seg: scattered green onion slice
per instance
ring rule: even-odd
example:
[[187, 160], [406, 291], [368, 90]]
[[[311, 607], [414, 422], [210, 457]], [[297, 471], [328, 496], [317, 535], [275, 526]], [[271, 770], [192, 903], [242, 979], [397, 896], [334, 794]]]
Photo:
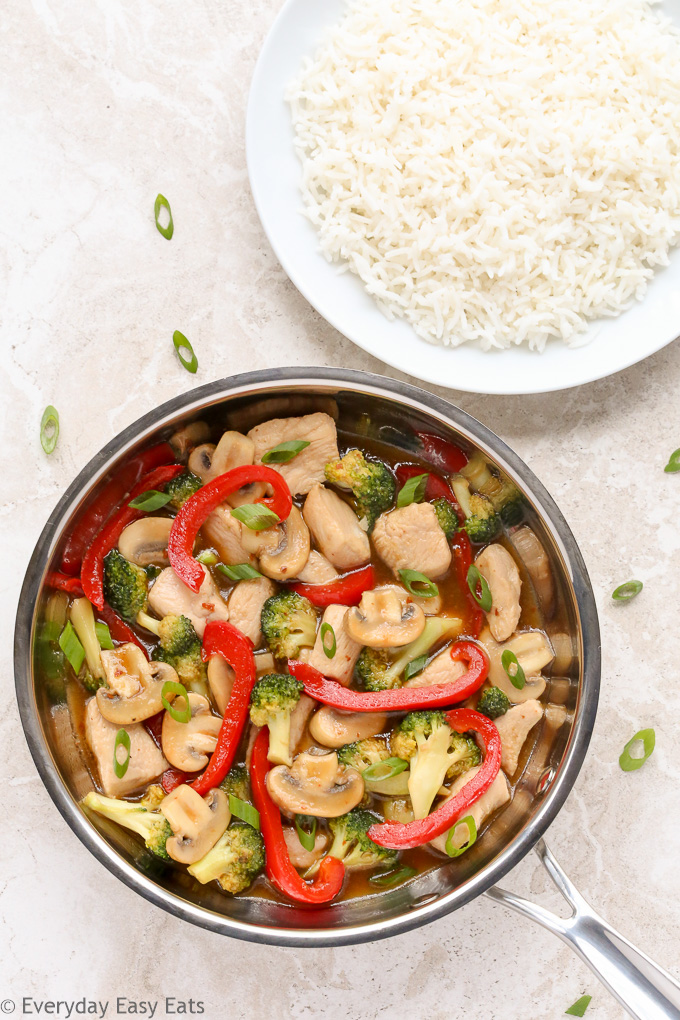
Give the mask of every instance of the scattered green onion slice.
[[[468, 568], [467, 581], [470, 592], [477, 603], [485, 612], [489, 612], [492, 607], [492, 596], [487, 582], [476, 566], [472, 565]], [[480, 595], [477, 591], [478, 585], [480, 589]]]
[[400, 774], [408, 768], [408, 762], [403, 759], [396, 757], [390, 757], [379, 762], [375, 762], [362, 771], [362, 775], [364, 780], [376, 782], [384, 780], [390, 779]]
[[[327, 658], [333, 659], [336, 653], [337, 647], [336, 637], [334, 629], [330, 623], [322, 623], [320, 630], [321, 645]], [[326, 637], [330, 634], [331, 638], [331, 642], [327, 644]]]
[[403, 882], [412, 877], [417, 873], [415, 868], [408, 866], [400, 867], [402, 868], [387, 872], [383, 872], [370, 876], [369, 881], [373, 884], [382, 887], [389, 887]]
[[680, 471], [680, 448], [672, 453], [667, 464], [663, 470], [667, 473], [674, 473]]
[[[422, 573], [414, 570], [407, 569], [403, 569], [398, 571], [402, 582], [410, 594], [417, 597], [428, 598], [436, 597], [439, 593], [437, 585]], [[415, 585], [419, 585], [416, 589]]]
[[643, 588], [643, 583], [637, 580], [631, 580], [617, 587], [612, 594], [612, 599], [619, 601], [627, 601], [635, 597]]
[[405, 681], [407, 681], [422, 672], [427, 662], [427, 655], [424, 654], [412, 660], [406, 666], [404, 673]]
[[286, 463], [290, 461], [306, 448], [310, 445], [310, 441], [300, 440], [293, 440], [283, 442], [267, 451], [262, 456], [260, 461], [264, 464], [277, 464]]
[[[303, 815], [295, 815], [294, 822], [299, 841], [303, 848], [309, 852], [314, 851], [317, 828], [317, 818], [313, 816]], [[309, 831], [305, 829], [303, 823], [309, 825]]]
[[215, 566], [218, 562], [218, 556], [213, 550], [202, 550], [195, 558], [201, 563], [208, 566]]
[[569, 1015], [579, 1017], [583, 1017], [593, 997], [589, 995], [584, 995], [577, 1000], [574, 1004], [565, 1011], [565, 1015]]
[[44, 410], [41, 421], [40, 434], [40, 439], [43, 450], [47, 454], [51, 454], [56, 447], [59, 434], [59, 413], [53, 405], [48, 405]]
[[255, 829], [259, 831], [260, 827], [260, 817], [259, 812], [254, 806], [230, 793], [229, 796], [229, 808], [232, 815], [242, 820]]
[[231, 510], [231, 515], [247, 526], [250, 530], [259, 531], [270, 527], [275, 524], [280, 523], [280, 519], [276, 513], [262, 504], [245, 504]]
[[[173, 335], [173, 343], [179, 359], [184, 368], [192, 374], [196, 373], [198, 366], [198, 361], [191, 344], [187, 338], [179, 331], [175, 331]], [[188, 352], [189, 357], [185, 357], [182, 353], [182, 348]]]
[[105, 623], [97, 621], [95, 624], [95, 630], [98, 641], [102, 650], [113, 650], [114, 646], [108, 625]]
[[[120, 779], [124, 777], [128, 769], [131, 755], [131, 743], [129, 733], [123, 727], [117, 731], [114, 743], [113, 758], [113, 764], [115, 775]], [[122, 763], [118, 757], [118, 747], [123, 746], [127, 752], [127, 757]]]
[[59, 638], [59, 646], [76, 674], [78, 674], [82, 665], [85, 655], [84, 648], [77, 635], [70, 621], [66, 624]]
[[413, 503], [419, 503], [423, 500], [429, 474], [424, 473], [408, 479], [400, 490], [397, 497], [397, 508], [404, 507]]
[[[448, 856], [452, 858], [458, 857], [470, 849], [477, 839], [477, 830], [475, 821], [472, 815], [468, 815], [456, 822], [451, 828], [448, 833], [445, 845], [445, 851]], [[453, 845], [453, 840], [457, 826], [464, 823], [467, 827], [469, 836], [467, 841], [462, 847], [458, 848]]]
[[129, 507], [147, 512], [152, 512], [166, 505], [171, 500], [171, 495], [155, 490], [147, 490], [128, 503]]
[[[163, 685], [161, 696], [163, 706], [174, 720], [179, 723], [188, 723], [191, 718], [191, 708], [187, 691], [184, 685], [176, 681], [168, 680]], [[184, 709], [177, 708], [174, 703], [171, 704], [167, 699], [168, 693], [174, 693], [184, 699]]]
[[[154, 213], [156, 225], [159, 232], [168, 240], [172, 238], [174, 231], [174, 225], [170, 206], [168, 201], [163, 195], [159, 193], [156, 198], [154, 205]], [[160, 222], [160, 215], [161, 209], [167, 210], [169, 221], [167, 226], [163, 227]]]
[[219, 563], [216, 568], [227, 577], [230, 581], [249, 580], [259, 578], [263, 575], [248, 563], [244, 563], [233, 565], [227, 565]]
[[[638, 731], [625, 746], [619, 758], [619, 763], [622, 770], [626, 772], [635, 771], [641, 768], [652, 754], [655, 747], [655, 732], [653, 728], [649, 728]], [[641, 741], [645, 753], [641, 756], [634, 756], [630, 754], [631, 747]]]
[[516, 656], [510, 649], [506, 649], [502, 654], [501, 659], [501, 664], [511, 682], [516, 689], [521, 690], [525, 687], [526, 681], [526, 675]]

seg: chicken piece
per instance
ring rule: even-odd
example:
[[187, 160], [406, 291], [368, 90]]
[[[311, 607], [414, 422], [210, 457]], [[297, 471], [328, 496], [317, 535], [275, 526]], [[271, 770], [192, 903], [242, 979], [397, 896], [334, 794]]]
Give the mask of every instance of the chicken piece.
[[290, 722], [290, 732], [289, 745], [292, 757], [299, 749], [300, 743], [305, 733], [309, 718], [316, 704], [312, 698], [303, 693], [291, 713]]
[[[97, 763], [100, 783], [105, 795], [111, 797], [124, 797], [147, 785], [163, 773], [168, 767], [168, 762], [142, 723], [131, 724], [124, 727], [130, 738], [130, 756], [127, 770], [122, 778], [117, 777], [114, 770], [114, 751], [116, 736], [121, 727], [104, 719], [100, 712], [95, 698], [91, 698], [87, 704], [85, 712], [85, 736]], [[122, 759], [126, 759], [123, 748], [118, 752]]]
[[229, 612], [227, 606], [223, 600], [208, 569], [205, 569], [205, 576], [198, 593], [194, 593], [177, 576], [171, 567], [164, 569], [155, 581], [149, 592], [149, 606], [158, 616], [175, 615], [183, 615], [190, 620], [200, 638], [202, 638], [206, 624], [210, 619], [229, 620]]
[[506, 713], [495, 720], [496, 725], [501, 738], [502, 752], [501, 767], [509, 777], [513, 776], [517, 769], [520, 752], [530, 731], [543, 716], [543, 706], [536, 700], [529, 700], [521, 704], [510, 708]]
[[328, 844], [328, 835], [318, 830], [314, 841], [314, 846], [312, 850], [306, 850], [300, 842], [296, 830], [286, 825], [283, 829], [284, 839], [287, 847], [290, 860], [294, 867], [306, 870], [322, 858]]
[[[469, 809], [466, 813], [472, 816], [478, 832], [487, 817], [510, 800], [510, 794], [508, 782], [503, 772], [500, 770], [490, 787]], [[452, 783], [448, 796], [437, 804], [437, 808], [459, 792], [477, 773], [481, 766], [476, 766], [459, 777]], [[460, 848], [469, 840], [469, 831], [467, 825], [458, 824], [454, 836], [454, 846]], [[448, 832], [445, 832], [431, 841], [430, 845], [444, 853]]]
[[272, 419], [261, 424], [250, 430], [248, 437], [253, 440], [255, 451], [254, 463], [259, 464], [263, 455], [269, 450], [283, 442], [298, 440], [308, 441], [309, 445], [287, 463], [267, 465], [281, 474], [288, 484], [292, 495], [308, 493], [316, 483], [323, 482], [325, 477], [325, 467], [328, 462], [339, 458], [336, 424], [328, 414], [318, 412], [300, 417]]
[[215, 547], [223, 563], [228, 565], [233, 564], [248, 563], [255, 566], [256, 558], [248, 550], [243, 541], [241, 523], [232, 516], [230, 510], [221, 505], [209, 514], [201, 529], [201, 535], [207, 544]]
[[430, 579], [441, 577], [448, 570], [451, 560], [451, 551], [447, 540], [438, 522], [435, 510], [430, 503], [413, 503], [381, 515], [376, 522], [372, 535], [375, 549], [397, 576], [400, 569], [409, 569], [421, 572]]
[[256, 648], [262, 642], [262, 634], [260, 621], [262, 608], [265, 602], [275, 591], [275, 586], [269, 578], [261, 577], [250, 580], [243, 580], [237, 583], [230, 595], [227, 603], [230, 622], [251, 640]]
[[313, 538], [331, 564], [340, 571], [347, 571], [363, 565], [370, 560], [370, 545], [368, 537], [351, 507], [334, 492], [321, 485], [314, 485], [307, 496], [303, 509], [303, 516]]
[[517, 626], [521, 615], [520, 597], [521, 581], [518, 568], [511, 554], [501, 545], [495, 543], [486, 547], [476, 558], [475, 565], [488, 583], [492, 599], [492, 608], [487, 614], [487, 619], [493, 638], [498, 642], [502, 642], [511, 637]]
[[447, 647], [429, 662], [421, 673], [407, 681], [403, 686], [417, 688], [429, 686], [435, 686], [450, 683], [463, 676], [467, 668], [463, 662], [452, 659]]
[[303, 569], [297, 574], [297, 580], [305, 583], [314, 584], [326, 583], [337, 579], [338, 573], [329, 561], [318, 551], [312, 550], [309, 555], [307, 562]]
[[[356, 642], [345, 630], [344, 623], [348, 608], [341, 605], [330, 605], [325, 610], [309, 662], [312, 666], [327, 676], [338, 680], [343, 686], [347, 686], [351, 681], [355, 665], [363, 646]], [[336, 646], [335, 654], [331, 659], [325, 653], [321, 637], [321, 629], [324, 624], [329, 624], [334, 631]], [[331, 644], [330, 635], [326, 632], [326, 645]]]

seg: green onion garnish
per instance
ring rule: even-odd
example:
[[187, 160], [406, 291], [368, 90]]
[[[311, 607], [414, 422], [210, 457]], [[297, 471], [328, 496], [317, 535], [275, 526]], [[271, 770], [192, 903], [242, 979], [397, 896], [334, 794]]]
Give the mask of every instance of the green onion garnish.
[[76, 674], [78, 674], [82, 665], [85, 655], [84, 648], [77, 635], [70, 621], [66, 624], [59, 638], [59, 646]]
[[413, 503], [419, 503], [423, 500], [429, 474], [425, 473], [409, 478], [400, 490], [397, 497], [397, 508], [404, 507]]
[[218, 556], [213, 550], [203, 550], [197, 554], [196, 559], [201, 563], [208, 566], [212, 566], [218, 564]]
[[231, 515], [244, 524], [250, 529], [256, 531], [264, 530], [280, 522], [280, 519], [276, 513], [262, 504], [245, 504], [237, 508], [231, 510]]
[[48, 405], [44, 410], [41, 421], [40, 434], [40, 439], [43, 450], [47, 454], [51, 454], [56, 447], [59, 434], [59, 413], [53, 405]]
[[[187, 691], [183, 684], [168, 679], [163, 685], [161, 696], [163, 706], [174, 720], [179, 723], [188, 723], [191, 718], [191, 708]], [[178, 696], [184, 699], [184, 709], [178, 709], [175, 701], [171, 704], [167, 699], [167, 693], [174, 693]]]
[[362, 771], [362, 775], [364, 780], [376, 782], [389, 779], [400, 774], [408, 768], [408, 762], [403, 759], [396, 757], [390, 757], [372, 764]]
[[424, 654], [412, 660], [406, 666], [404, 673], [405, 681], [407, 681], [422, 672], [427, 662], [427, 655]]
[[516, 656], [510, 649], [506, 649], [502, 654], [501, 659], [501, 663], [508, 677], [515, 688], [519, 690], [523, 689], [526, 683], [526, 678], [525, 673]]
[[[625, 746], [619, 758], [619, 763], [622, 770], [626, 772], [635, 771], [641, 768], [652, 754], [655, 747], [655, 732], [653, 728], [649, 728], [638, 731]], [[631, 749], [634, 745], [638, 745], [641, 741], [644, 754], [640, 756], [634, 756], [630, 754]]]
[[565, 1015], [569, 1015], [579, 1017], [583, 1017], [591, 1001], [592, 997], [589, 995], [585, 995], [580, 998], [570, 1007], [565, 1011]]
[[[492, 598], [488, 584], [486, 580], [475, 565], [471, 565], [468, 570], [467, 577], [467, 581], [470, 592], [477, 603], [485, 612], [489, 612], [492, 607]], [[480, 593], [476, 592], [479, 586]]]
[[260, 817], [259, 812], [254, 806], [230, 793], [229, 796], [229, 808], [232, 815], [242, 820], [255, 829], [259, 831], [260, 827]]
[[155, 490], [147, 490], [128, 503], [129, 508], [138, 509], [147, 512], [152, 512], [166, 505], [172, 497], [168, 494]]
[[[313, 816], [301, 815], [295, 815], [294, 822], [299, 841], [303, 848], [309, 852], [314, 851], [317, 828], [317, 818]], [[309, 826], [309, 831], [304, 828], [304, 824]]]
[[369, 881], [373, 884], [382, 887], [389, 887], [403, 882], [412, 877], [417, 873], [415, 868], [408, 866], [404, 866], [400, 868], [392, 871], [379, 873], [369, 877]]
[[[477, 830], [474, 818], [470, 814], [461, 819], [452, 826], [448, 834], [445, 845], [445, 851], [448, 856], [452, 858], [458, 857], [467, 851], [476, 842], [477, 836]], [[468, 831], [468, 839], [462, 847], [458, 848], [454, 846], [453, 841], [456, 829], [459, 824], [466, 824]]]
[[[163, 195], [159, 193], [156, 198], [154, 205], [154, 213], [156, 225], [159, 232], [168, 240], [172, 238], [174, 230], [174, 225], [170, 206], [167, 200]], [[160, 224], [160, 215], [161, 209], [167, 210], [168, 216], [168, 223], [165, 227]]]
[[[128, 769], [131, 755], [131, 743], [129, 734], [123, 727], [117, 731], [114, 743], [113, 760], [113, 764], [115, 775], [120, 779], [124, 777]], [[118, 757], [118, 747], [123, 746], [127, 752], [127, 757], [122, 763]]]
[[635, 597], [643, 588], [643, 583], [637, 580], [633, 580], [623, 584], [616, 588], [612, 594], [612, 599], [619, 601], [627, 601]]
[[[334, 629], [330, 623], [322, 623], [320, 630], [321, 645], [327, 658], [331, 659], [335, 656], [337, 647], [336, 637]], [[330, 633], [330, 643], [325, 640]]]
[[665, 472], [670, 473], [674, 473], [680, 471], [680, 449], [676, 449], [671, 455], [667, 464], [664, 469]]
[[[439, 593], [437, 585], [422, 573], [414, 570], [407, 569], [403, 569], [398, 571], [404, 586], [410, 594], [417, 597], [428, 598], [436, 597]], [[419, 586], [417, 589], [415, 585]]]
[[234, 565], [227, 565], [219, 563], [216, 568], [227, 577], [230, 581], [249, 580], [262, 577], [261, 573], [247, 563], [243, 563]]
[[262, 464], [277, 464], [286, 463], [290, 461], [302, 451], [310, 445], [310, 441], [298, 440], [292, 440], [281, 443], [264, 453], [261, 458]]
[[97, 621], [95, 624], [95, 630], [98, 642], [102, 650], [113, 650], [114, 646], [108, 625], [102, 622]]
[[[196, 373], [198, 366], [198, 361], [191, 344], [187, 338], [179, 331], [175, 331], [173, 335], [173, 343], [179, 359], [184, 368], [192, 374]], [[188, 352], [189, 357], [185, 357], [182, 353], [182, 348]]]

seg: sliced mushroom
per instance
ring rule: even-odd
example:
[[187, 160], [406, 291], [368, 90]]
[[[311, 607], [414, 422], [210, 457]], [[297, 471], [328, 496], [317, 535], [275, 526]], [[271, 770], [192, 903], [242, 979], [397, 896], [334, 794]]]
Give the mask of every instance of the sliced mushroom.
[[220, 716], [224, 716], [230, 697], [235, 677], [235, 673], [233, 669], [221, 655], [214, 655], [209, 658], [207, 669], [207, 674], [210, 691]]
[[174, 834], [166, 843], [167, 852], [172, 859], [185, 864], [194, 864], [208, 853], [224, 833], [230, 821], [229, 801], [226, 794], [219, 788], [212, 789], [204, 798], [188, 784], [181, 784], [161, 801], [160, 810], [167, 820]]
[[[211, 479], [236, 467], [253, 464], [255, 448], [253, 440], [237, 431], [227, 431], [222, 436], [213, 453], [210, 474]], [[227, 502], [233, 507], [254, 502], [265, 494], [267, 487], [263, 482], [256, 482], [243, 487], [227, 498]]]
[[[158, 661], [148, 661], [138, 646], [130, 642], [115, 649], [102, 651], [101, 656], [108, 687], [100, 687], [96, 694], [97, 704], [102, 716], [107, 720], [122, 726], [142, 721], [163, 710], [162, 693], [164, 684], [169, 680], [177, 682], [178, 678], [176, 672], [169, 664]], [[166, 700], [171, 701], [174, 695], [169, 693]]]
[[487, 614], [489, 627], [495, 640], [501, 642], [507, 640], [515, 631], [521, 615], [520, 595], [521, 589], [521, 581], [518, 568], [512, 556], [504, 547], [497, 543], [493, 543], [485, 548], [476, 558], [475, 565], [487, 581], [492, 600], [492, 608]]
[[304, 814], [327, 818], [337, 817], [348, 812], [360, 802], [364, 793], [364, 782], [358, 770], [339, 765], [336, 751], [328, 752], [313, 749], [298, 755], [292, 766], [281, 765], [273, 767], [267, 774], [266, 783], [269, 794], [285, 815]]
[[501, 766], [508, 776], [512, 777], [517, 769], [520, 753], [530, 731], [543, 716], [543, 707], [540, 702], [531, 699], [520, 705], [513, 706], [504, 714], [495, 720], [497, 728], [501, 738], [502, 753]]
[[359, 644], [374, 648], [398, 647], [409, 644], [420, 636], [425, 626], [425, 617], [422, 609], [413, 602], [403, 602], [392, 589], [365, 591], [358, 606], [350, 608], [345, 617], [345, 627], [349, 635]]
[[[513, 703], [520, 704], [532, 699], [539, 699], [547, 684], [539, 672], [553, 660], [553, 653], [550, 643], [542, 631], [526, 631], [516, 635], [510, 640], [502, 644], [495, 641], [489, 629], [485, 628], [481, 633], [478, 640], [487, 652], [490, 662], [488, 679], [491, 684], [500, 688]], [[507, 649], [513, 652], [525, 673], [527, 682], [521, 690], [516, 688], [512, 683], [502, 664], [502, 654]]]
[[190, 471], [199, 477], [204, 484], [211, 479], [212, 460], [215, 449], [215, 445], [211, 443], [203, 443], [192, 450], [188, 460], [188, 466]]
[[[208, 699], [201, 695], [190, 692], [188, 694], [191, 717], [187, 723], [178, 722], [167, 710], [163, 718], [161, 741], [164, 755], [172, 766], [186, 772], [196, 772], [208, 764], [208, 755], [215, 750], [222, 719], [212, 714]], [[182, 696], [179, 703], [183, 705], [184, 700]]]
[[175, 432], [170, 438], [169, 442], [173, 449], [178, 460], [185, 461], [191, 449], [198, 444], [207, 442], [210, 435], [210, 429], [207, 423], [202, 421], [196, 421], [187, 424]]
[[289, 516], [282, 526], [283, 533], [279, 546], [273, 551], [265, 550], [260, 555], [260, 569], [265, 575], [276, 580], [286, 580], [295, 577], [307, 562], [310, 552], [310, 533], [299, 509], [293, 504]]
[[144, 517], [127, 526], [122, 532], [118, 542], [118, 548], [121, 554], [128, 560], [142, 567], [154, 565], [166, 568], [169, 564], [167, 551], [171, 527], [173, 522], [171, 518], [149, 517]]
[[309, 724], [309, 731], [311, 736], [315, 741], [323, 746], [331, 748], [339, 748], [349, 743], [371, 737], [384, 731], [387, 721], [387, 717], [385, 713], [353, 712], [343, 712], [328, 706], [322, 706], [312, 717]]
[[248, 528], [245, 524], [241, 524], [240, 540], [243, 547], [251, 557], [255, 556], [259, 557], [268, 552], [272, 553], [280, 546], [283, 539], [283, 526], [280, 524], [258, 531]]
[[398, 584], [385, 584], [377, 587], [375, 591], [393, 591], [403, 603], [412, 602], [421, 608], [426, 616], [436, 616], [441, 613], [443, 601], [441, 594], [431, 597], [413, 596]]

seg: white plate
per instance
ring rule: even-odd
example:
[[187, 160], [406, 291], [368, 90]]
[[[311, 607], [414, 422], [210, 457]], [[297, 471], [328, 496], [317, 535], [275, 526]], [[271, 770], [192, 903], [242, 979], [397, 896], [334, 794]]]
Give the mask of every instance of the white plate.
[[[296, 74], [304, 56], [313, 54], [325, 29], [339, 20], [345, 7], [345, 0], [287, 0], [267, 37], [256, 66], [249, 97], [246, 131], [247, 160], [252, 191], [265, 232], [286, 273], [304, 296], [327, 321], [357, 345], [398, 370], [428, 382], [465, 391], [504, 394], [546, 392], [575, 386], [615, 373], [645, 358], [669, 343], [680, 333], [680, 250], [675, 250], [670, 266], [655, 276], [644, 300], [616, 319], [595, 321], [585, 335], [591, 342], [574, 350], [554, 340], [541, 355], [521, 348], [485, 353], [469, 344], [453, 349], [432, 345], [418, 338], [407, 322], [387, 320], [365, 291], [359, 278], [329, 263], [319, 251], [316, 231], [301, 213], [302, 201], [299, 186], [301, 168], [293, 147], [293, 133], [289, 109], [283, 98], [284, 90]], [[662, 9], [680, 25], [680, 0], [666, 0]]]

